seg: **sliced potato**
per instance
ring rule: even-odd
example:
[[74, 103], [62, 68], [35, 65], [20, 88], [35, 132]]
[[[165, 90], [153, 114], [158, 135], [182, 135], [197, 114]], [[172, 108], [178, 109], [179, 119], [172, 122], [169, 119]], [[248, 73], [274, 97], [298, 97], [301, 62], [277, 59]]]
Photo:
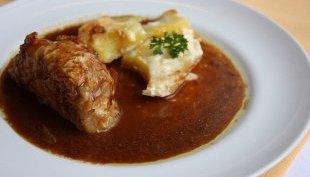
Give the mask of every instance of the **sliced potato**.
[[[184, 82], [186, 77], [191, 70], [199, 61], [202, 54], [202, 50], [199, 41], [194, 36], [193, 31], [188, 20], [178, 15], [177, 11], [173, 10], [169, 10], [164, 13], [158, 18], [148, 21], [142, 25], [141, 21], [145, 20], [141, 17], [133, 16], [104, 17], [86, 24], [81, 27], [79, 31], [79, 36], [98, 53], [100, 59], [105, 63], [109, 63], [122, 56], [122, 65], [136, 71], [142, 75], [148, 83], [146, 88], [142, 94], [150, 96], [155, 96], [164, 97], [173, 94], [180, 86]], [[168, 33], [175, 32], [184, 35], [188, 42], [188, 50], [181, 54], [176, 58], [172, 59], [165, 48], [162, 55], [155, 55], [149, 46], [153, 36], [162, 37], [166, 32]]]
[[161, 36], [166, 32], [170, 32], [174, 31], [178, 33], [182, 32], [183, 29], [191, 29], [190, 24], [188, 20], [178, 15], [177, 11], [175, 10], [169, 10], [162, 14], [158, 19], [143, 26], [144, 29], [149, 37], [154, 36]]
[[122, 55], [121, 49], [122, 45], [122, 38], [115, 32], [110, 32], [112, 33], [107, 33], [97, 34], [93, 37], [93, 41], [91, 43], [92, 48], [97, 52], [100, 59], [105, 63], [109, 63], [116, 59], [121, 57]]
[[119, 22], [125, 22], [132, 21], [140, 23], [140, 20], [141, 22], [144, 18], [140, 16], [126, 15], [122, 15], [124, 16], [115, 16], [110, 18], [112, 19]]
[[202, 55], [202, 50], [199, 41], [196, 39], [194, 39], [193, 31], [190, 29], [184, 29], [182, 32], [188, 41], [188, 50], [181, 54], [176, 58], [173, 59], [166, 51], [161, 55], [154, 55], [152, 50], [149, 47], [150, 39], [146, 40], [134, 49], [124, 53], [122, 60], [122, 65], [126, 67], [136, 71], [142, 75], [148, 82], [146, 89], [141, 93], [148, 96], [156, 96], [163, 97], [168, 96], [174, 93], [180, 86], [185, 80], [187, 75], [195, 65], [199, 62]]
[[79, 30], [79, 35], [83, 41], [87, 43], [90, 46], [98, 53], [99, 59], [106, 63], [109, 63], [118, 58], [121, 57], [122, 53], [132, 46], [144, 39], [145, 33], [140, 23], [141, 17], [133, 16], [129, 16], [109, 17], [105, 16], [97, 20], [92, 21], [83, 25]]

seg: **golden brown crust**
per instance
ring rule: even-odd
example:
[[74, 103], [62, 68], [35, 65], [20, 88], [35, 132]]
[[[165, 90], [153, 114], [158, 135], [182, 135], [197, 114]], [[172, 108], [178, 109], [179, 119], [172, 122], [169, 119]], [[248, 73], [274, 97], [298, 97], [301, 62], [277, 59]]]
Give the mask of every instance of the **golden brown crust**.
[[97, 59], [97, 56], [88, 49], [87, 46], [76, 37], [61, 36], [54, 42], [43, 39], [38, 39], [36, 33], [32, 33], [26, 37], [25, 42], [20, 48], [20, 53], [13, 59], [12, 64], [9, 69], [10, 74], [16, 81], [19, 85], [25, 87], [36, 95], [41, 101], [50, 106], [57, 111], [64, 117], [74, 123], [80, 129], [90, 133], [105, 131], [112, 127], [117, 122], [119, 115], [118, 105], [114, 99], [114, 81], [109, 72], [103, 63]]

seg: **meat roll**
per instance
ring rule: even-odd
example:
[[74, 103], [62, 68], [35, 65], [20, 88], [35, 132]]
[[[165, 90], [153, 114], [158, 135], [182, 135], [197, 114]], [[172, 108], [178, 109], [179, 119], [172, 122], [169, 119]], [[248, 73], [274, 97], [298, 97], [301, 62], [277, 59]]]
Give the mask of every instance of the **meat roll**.
[[39, 100], [53, 108], [65, 118], [69, 120], [76, 125], [79, 129], [89, 133], [93, 133], [106, 131], [115, 125], [119, 118], [120, 113], [118, 105], [114, 98], [114, 91], [115, 83], [104, 63], [98, 60], [97, 56], [87, 48], [87, 46], [76, 37], [61, 36], [55, 41], [51, 41], [44, 39], [37, 38], [37, 33], [32, 33], [27, 36], [24, 42], [20, 47], [20, 53], [14, 58], [9, 67], [9, 72], [11, 76], [20, 86], [24, 87], [36, 95]]

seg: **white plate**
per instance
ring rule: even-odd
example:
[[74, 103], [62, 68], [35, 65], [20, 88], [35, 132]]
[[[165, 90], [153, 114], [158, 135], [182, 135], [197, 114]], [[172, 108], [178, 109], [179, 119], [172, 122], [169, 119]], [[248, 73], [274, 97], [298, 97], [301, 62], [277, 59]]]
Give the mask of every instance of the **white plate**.
[[309, 127], [310, 95], [310, 70], [308, 61], [304, 51], [286, 31], [260, 14], [235, 2], [221, 0], [193, 1], [189, 4], [185, 1], [144, 1], [136, 0], [132, 1], [118, 0], [102, 1], [70, 0], [54, 1], [22, 0], [0, 8], [0, 66], [6, 63], [11, 54], [22, 42], [26, 34], [35, 31], [41, 32], [50, 28], [75, 21], [83, 17], [93, 17], [99, 14], [134, 14], [155, 16], [168, 9], [174, 8], [179, 10], [181, 14], [189, 19], [196, 30], [214, 42], [230, 55], [244, 73], [249, 87], [250, 103], [246, 113], [227, 135], [213, 145], [202, 148], [202, 150], [179, 157], [153, 163], [141, 164], [127, 166], [121, 165], [95, 165], [67, 159], [48, 153], [32, 145], [17, 135], [1, 117], [0, 122], [0, 176], [32, 176], [36, 177], [73, 176], [77, 177], [88, 176], [97, 177], [101, 176], [152, 177], [167, 177], [210, 176], [214, 177], [241, 176], [257, 176], [281, 160], [300, 140]]

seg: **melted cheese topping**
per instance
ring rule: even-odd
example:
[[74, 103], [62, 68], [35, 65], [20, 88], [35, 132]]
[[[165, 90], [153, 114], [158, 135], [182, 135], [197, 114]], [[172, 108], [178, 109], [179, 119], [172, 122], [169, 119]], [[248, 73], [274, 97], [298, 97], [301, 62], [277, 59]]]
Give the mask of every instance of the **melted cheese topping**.
[[123, 55], [122, 64], [126, 66], [135, 70], [144, 76], [144, 78], [148, 81], [147, 88], [143, 90], [143, 94], [149, 96], [155, 96], [164, 97], [173, 94], [180, 86], [184, 82], [186, 77], [193, 67], [199, 62], [202, 55], [202, 51], [200, 43], [197, 39], [194, 39], [193, 30], [189, 29], [183, 29], [182, 33], [188, 41], [188, 48], [185, 52], [180, 54], [177, 58], [172, 58], [165, 50], [163, 55], [154, 55], [149, 47], [150, 39], [147, 40], [142, 44], [133, 50]]
[[105, 63], [109, 63], [121, 57], [124, 51], [131, 48], [145, 38], [146, 33], [142, 27], [140, 23], [142, 17], [133, 16], [111, 17], [106, 16], [100, 19], [89, 22], [82, 26], [79, 30], [79, 35], [83, 41], [87, 43], [90, 46], [98, 53], [99, 59]]
[[[100, 59], [105, 63], [109, 63], [116, 59], [122, 57], [122, 65], [138, 72], [148, 81], [147, 88], [141, 93], [148, 96], [155, 96], [164, 97], [173, 94], [182, 84], [194, 66], [199, 62], [202, 55], [202, 51], [199, 39], [195, 38], [193, 31], [188, 20], [178, 15], [177, 11], [173, 10], [169, 10], [164, 13], [158, 18], [142, 25], [141, 22], [144, 18], [136, 16], [109, 17], [105, 17], [83, 25], [79, 30], [79, 36], [91, 46], [98, 54]], [[152, 50], [149, 47], [152, 36], [160, 37], [163, 36], [165, 32], [174, 32], [183, 34], [188, 42], [188, 50], [181, 54], [176, 58], [172, 58], [164, 48], [162, 55], [154, 55]], [[100, 33], [93, 33], [98, 26], [104, 28], [104, 30], [96, 30]]]

